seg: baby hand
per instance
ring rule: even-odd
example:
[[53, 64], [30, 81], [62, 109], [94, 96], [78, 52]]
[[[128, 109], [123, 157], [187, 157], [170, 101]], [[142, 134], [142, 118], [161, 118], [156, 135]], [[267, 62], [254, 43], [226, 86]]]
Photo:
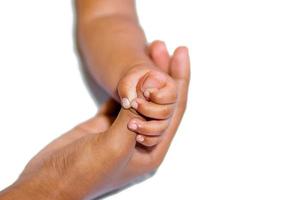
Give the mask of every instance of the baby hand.
[[129, 71], [119, 83], [118, 91], [122, 102], [122, 106], [127, 109], [131, 108], [138, 112], [142, 118], [135, 118], [131, 120], [128, 125], [128, 128], [138, 134], [136, 141], [145, 146], [155, 146], [161, 140], [164, 130], [166, 130], [169, 124], [169, 119], [172, 115], [177, 97], [176, 85], [173, 79], [169, 75], [164, 72], [159, 70], [159, 68], [153, 68], [139, 67], [137, 66]]

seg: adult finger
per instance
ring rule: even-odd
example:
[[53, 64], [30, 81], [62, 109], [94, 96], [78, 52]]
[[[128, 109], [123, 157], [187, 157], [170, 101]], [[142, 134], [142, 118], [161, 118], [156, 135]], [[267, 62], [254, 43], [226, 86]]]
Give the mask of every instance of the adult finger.
[[170, 70], [170, 75], [176, 82], [178, 90], [178, 99], [175, 111], [170, 123], [169, 127], [166, 131], [163, 139], [152, 152], [152, 158], [156, 160], [157, 163], [160, 163], [163, 159], [167, 151], [176, 132], [181, 120], [185, 110], [188, 94], [188, 88], [190, 80], [190, 61], [187, 47], [178, 47], [175, 51], [171, 61]]
[[164, 42], [162, 41], [157, 40], [153, 42], [152, 42], [149, 47], [149, 53], [150, 57], [156, 66], [158, 67], [165, 72], [167, 72], [168, 74], [169, 66], [170, 56], [168, 52], [167, 48]]

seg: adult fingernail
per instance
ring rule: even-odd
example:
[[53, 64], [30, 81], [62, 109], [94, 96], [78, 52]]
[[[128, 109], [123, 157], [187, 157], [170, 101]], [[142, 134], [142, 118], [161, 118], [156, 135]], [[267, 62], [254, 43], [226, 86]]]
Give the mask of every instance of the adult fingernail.
[[137, 135], [136, 140], [139, 142], [143, 142], [144, 141], [144, 137], [141, 135]]
[[130, 102], [127, 98], [123, 98], [121, 101], [121, 103], [123, 107], [123, 108], [128, 109], [131, 107]]

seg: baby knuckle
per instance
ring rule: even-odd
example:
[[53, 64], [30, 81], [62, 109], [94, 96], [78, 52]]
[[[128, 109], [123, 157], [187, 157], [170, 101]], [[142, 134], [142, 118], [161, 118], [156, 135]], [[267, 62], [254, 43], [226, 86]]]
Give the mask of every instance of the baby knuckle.
[[148, 105], [147, 107], [146, 103], [142, 102], [144, 103], [140, 103], [138, 107], [138, 110], [141, 112], [146, 113], [148, 110]]
[[166, 119], [169, 118], [172, 112], [172, 110], [171, 109], [167, 107], [168, 108], [163, 109], [161, 112], [161, 114], [162, 118]]
[[151, 135], [156, 136], [161, 136], [163, 132], [165, 129], [165, 127], [160, 126], [159, 125], [156, 129], [151, 131]]
[[156, 140], [153, 138], [147, 138], [146, 136], [144, 143], [143, 141], [143, 145], [148, 147], [152, 147], [158, 144]]
[[156, 100], [154, 101], [160, 102], [164, 102], [164, 97], [161, 93], [157, 93], [153, 95], [153, 98]]
[[151, 147], [155, 145], [154, 143], [153, 145], [153, 142], [146, 141], [142, 143], [143, 145], [147, 147]]
[[163, 130], [161, 126], [150, 126], [152, 127], [148, 127], [147, 130], [144, 130], [144, 133], [151, 136], [159, 136], [161, 135]]

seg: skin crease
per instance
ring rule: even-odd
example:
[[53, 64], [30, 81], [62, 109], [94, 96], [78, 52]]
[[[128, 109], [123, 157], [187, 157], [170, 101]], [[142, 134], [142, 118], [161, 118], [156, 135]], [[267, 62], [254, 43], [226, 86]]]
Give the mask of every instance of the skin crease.
[[[155, 148], [150, 151], [145, 151], [137, 146], [135, 140], [135, 133], [129, 131], [126, 127], [126, 122], [132, 118], [139, 117], [128, 110], [122, 109], [115, 120], [115, 114], [118, 110], [120, 106], [111, 100], [104, 105], [101, 110], [96, 116], [76, 127], [50, 144], [29, 162], [19, 179], [10, 187], [0, 194], [0, 199], [67, 199], [88, 199], [108, 192], [126, 185], [137, 178], [154, 171], [159, 167], [168, 149], [177, 129], [184, 112], [186, 104], [189, 80], [189, 61], [187, 49], [183, 47], [179, 47], [175, 51], [168, 68], [166, 68], [174, 79], [178, 88], [179, 94], [175, 112], [167, 129], [163, 139]], [[151, 56], [159, 66], [163, 60], [169, 59], [162, 54], [156, 56], [156, 51], [167, 51], [161, 42], [155, 42], [150, 46]]]
[[[137, 111], [143, 118], [143, 120], [130, 121], [128, 128], [138, 134], [137, 140], [141, 145], [148, 146], [155, 146], [164, 133], [167, 127], [174, 110], [177, 94], [176, 85], [173, 79], [162, 69], [158, 68], [148, 55], [147, 51], [147, 43], [145, 35], [138, 21], [134, 0], [76, 0], [77, 22], [77, 35], [78, 45], [82, 58], [86, 62], [87, 68], [90, 73], [99, 85], [105, 89], [116, 101], [121, 102], [124, 108]], [[143, 83], [139, 85], [142, 79]], [[146, 99], [149, 101], [142, 101]], [[153, 142], [146, 142], [151, 140]]]
[[[93, 77], [116, 101], [121, 102], [119, 97], [145, 97], [148, 101], [136, 100], [138, 104], [137, 112], [132, 109], [127, 110], [123, 109], [119, 110], [120, 106], [111, 101], [107, 103], [98, 115], [76, 127], [50, 144], [30, 161], [18, 180], [11, 186], [0, 194], [0, 199], [88, 199], [119, 188], [144, 175], [155, 171], [163, 160], [174, 136], [184, 112], [187, 99], [187, 94], [189, 79], [189, 61], [187, 49], [183, 47], [177, 48], [171, 59], [163, 42], [155, 42], [148, 48], [144, 33], [139, 24], [133, 0], [76, 0], [77, 20], [77, 35], [78, 45], [82, 58], [86, 63], [89, 71]], [[169, 86], [163, 88], [160, 81], [154, 83], [159, 90], [151, 91], [148, 97], [144, 92], [137, 96], [137, 87], [140, 80], [150, 72], [159, 73], [164, 76], [166, 81], [163, 85]], [[130, 126], [133, 122], [143, 124], [138, 130], [130, 131]], [[143, 146], [137, 144], [137, 133], [144, 136], [142, 142]], [[150, 113], [152, 118], [147, 120], [137, 113]], [[132, 82], [137, 83], [126, 87], [122, 86]], [[154, 111], [165, 109], [163, 117], [161, 112]], [[165, 105], [165, 103], [173, 104], [173, 106]], [[153, 107], [146, 111], [146, 107]], [[178, 91], [178, 95], [173, 91]]]
[[[137, 73], [139, 73], [141, 68], [139, 67], [135, 67], [131, 70], [121, 79], [118, 87], [120, 96], [124, 96], [121, 91], [125, 94], [127, 90], [126, 86], [130, 83], [135, 82], [131, 80], [139, 80], [136, 87], [136, 94], [137, 98], [132, 98], [131, 105], [132, 109], [138, 112], [140, 116], [143, 116], [143, 120], [139, 119], [134, 119], [129, 122], [128, 127], [130, 130], [134, 131], [138, 134], [137, 140], [140, 144], [148, 147], [157, 145], [157, 143], [168, 126], [171, 117], [174, 111], [175, 105], [177, 98], [177, 94], [176, 85], [173, 79], [169, 76], [165, 76], [166, 72], [151, 71], [147, 73], [141, 79]], [[148, 91], [148, 96], [143, 94]], [[141, 141], [138, 141], [139, 137], [141, 137]], [[153, 142], [146, 142], [150, 140]], [[157, 141], [156, 143], [152, 141]]]

